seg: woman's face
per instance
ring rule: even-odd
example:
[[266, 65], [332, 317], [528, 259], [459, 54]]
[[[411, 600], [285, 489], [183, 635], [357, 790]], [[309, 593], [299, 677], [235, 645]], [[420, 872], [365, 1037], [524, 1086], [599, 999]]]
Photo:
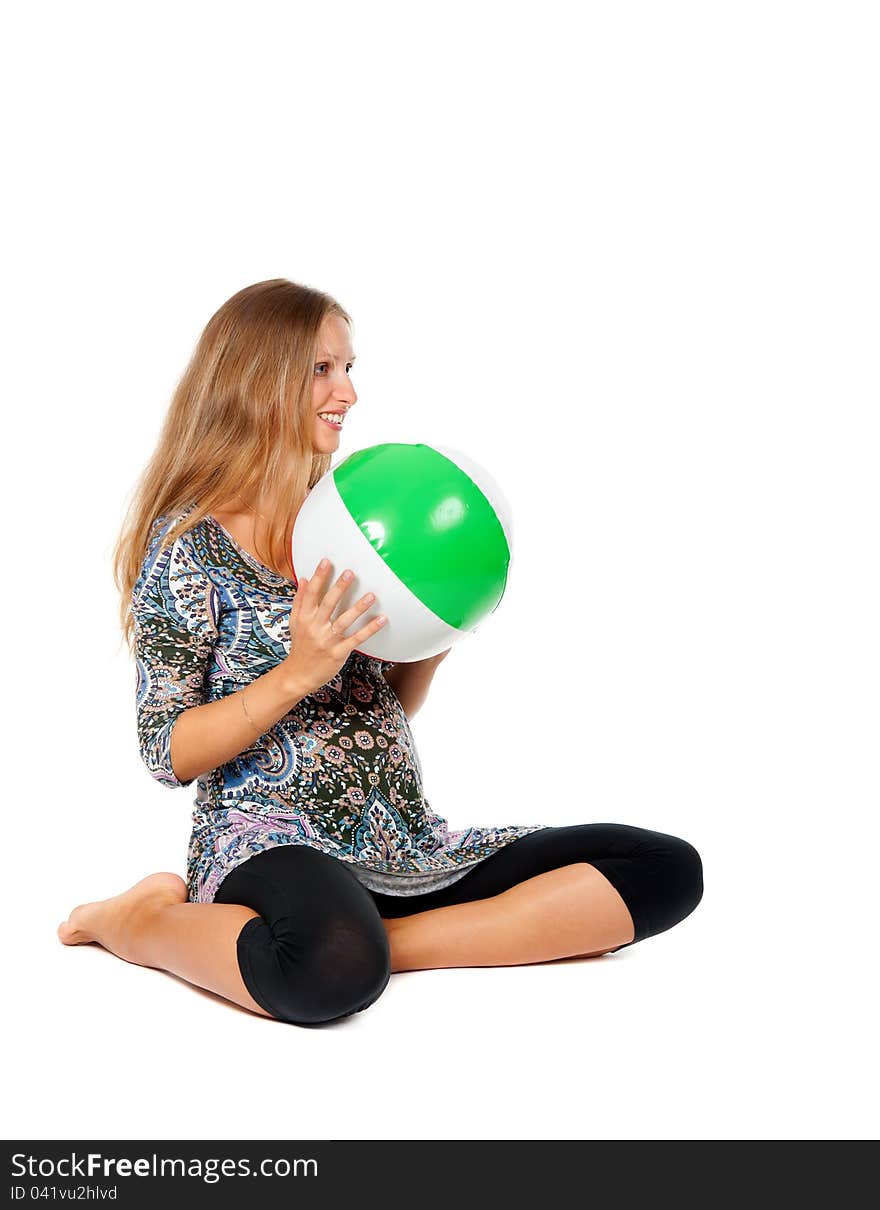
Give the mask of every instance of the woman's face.
[[[338, 448], [345, 415], [358, 398], [349, 376], [355, 357], [352, 350], [348, 325], [340, 316], [329, 316], [320, 329], [316, 360], [313, 369], [312, 403], [313, 407], [314, 445], [317, 452], [331, 453]], [[320, 417], [322, 413], [338, 413], [334, 418], [336, 423], [329, 423]]]

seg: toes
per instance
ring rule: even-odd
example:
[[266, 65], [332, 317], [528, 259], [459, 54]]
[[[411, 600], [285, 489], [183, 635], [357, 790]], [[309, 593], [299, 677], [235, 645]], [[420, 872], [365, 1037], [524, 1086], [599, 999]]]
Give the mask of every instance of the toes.
[[94, 939], [89, 931], [84, 927], [85, 921], [83, 917], [85, 910], [91, 905], [81, 904], [74, 908], [67, 920], [58, 925], [57, 934], [59, 939], [63, 944], [71, 945], [87, 943]]
[[86, 943], [92, 939], [72, 925], [68, 922], [63, 922], [58, 926], [57, 933], [59, 940], [66, 945], [73, 945]]

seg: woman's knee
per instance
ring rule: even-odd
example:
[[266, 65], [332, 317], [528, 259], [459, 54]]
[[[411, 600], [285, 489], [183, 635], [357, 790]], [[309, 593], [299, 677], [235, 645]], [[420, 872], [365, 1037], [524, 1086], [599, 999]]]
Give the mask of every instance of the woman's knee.
[[688, 860], [690, 864], [689, 869], [694, 900], [694, 908], [698, 905], [704, 893], [703, 866], [701, 855], [693, 845], [687, 842], [683, 842], [689, 851]]
[[668, 859], [673, 869], [680, 905], [683, 910], [682, 918], [692, 912], [697, 906], [702, 898], [704, 890], [702, 859], [697, 849], [689, 842], [679, 837], [671, 837]]
[[632, 944], [670, 929], [693, 912], [703, 896], [703, 869], [700, 854], [694, 846], [679, 836], [628, 826], [616, 826], [617, 838], [609, 851], [615, 855], [592, 859], [592, 863], [614, 884], [627, 905], [634, 924], [635, 935]]
[[680, 837], [661, 833], [661, 839], [654, 851], [652, 860], [655, 864], [655, 878], [648, 883], [653, 892], [653, 897], [649, 892], [649, 917], [653, 922], [652, 933], [663, 931], [682, 921], [693, 912], [702, 899], [704, 890], [702, 858], [694, 845]]
[[325, 1024], [354, 1014], [372, 1005], [384, 991], [390, 979], [390, 949], [382, 921], [372, 922], [333, 917], [324, 922], [319, 930], [304, 936], [298, 933], [291, 918], [277, 920], [271, 925], [261, 917], [255, 917], [245, 925], [238, 939], [238, 954], [241, 973], [251, 995], [272, 1016], [288, 1023], [304, 1025]]

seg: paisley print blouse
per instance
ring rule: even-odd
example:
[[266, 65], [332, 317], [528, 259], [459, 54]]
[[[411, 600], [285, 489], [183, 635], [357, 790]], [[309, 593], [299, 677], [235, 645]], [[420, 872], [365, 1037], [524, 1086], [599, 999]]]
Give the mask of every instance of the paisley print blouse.
[[[405, 711], [383, 672], [394, 665], [353, 651], [337, 675], [294, 707], [234, 759], [198, 778], [187, 864], [189, 900], [211, 903], [224, 876], [256, 853], [285, 843], [305, 844], [345, 861], [368, 889], [402, 896], [445, 887], [507, 844], [547, 824], [450, 829], [424, 796], [422, 769]], [[147, 551], [131, 600], [135, 624], [136, 722], [140, 754], [151, 776], [169, 789], [192, 783], [176, 778], [169, 756], [173, 726], [185, 710], [236, 692], [279, 663], [290, 651], [289, 619], [297, 583], [269, 569], [244, 550], [214, 517], [207, 516], [163, 549], [162, 538], [176, 519], [165, 516], [154, 521]]]

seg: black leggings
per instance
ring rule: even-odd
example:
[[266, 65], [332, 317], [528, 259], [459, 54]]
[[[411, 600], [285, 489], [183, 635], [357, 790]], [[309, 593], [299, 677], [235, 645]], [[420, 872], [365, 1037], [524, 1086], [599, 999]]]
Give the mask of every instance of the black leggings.
[[249, 906], [260, 914], [246, 921], [237, 939], [237, 955], [242, 977], [252, 997], [266, 1012], [283, 1021], [303, 1025], [325, 1024], [365, 1009], [377, 1000], [390, 980], [390, 947], [382, 920], [494, 896], [531, 877], [573, 863], [586, 862], [598, 869], [619, 893], [631, 915], [636, 935], [630, 945], [671, 928], [694, 910], [703, 894], [702, 862], [696, 848], [676, 836], [613, 822], [543, 828], [512, 841], [445, 888], [409, 896], [395, 896], [368, 890], [344, 862], [303, 844], [286, 844], [254, 854], [223, 879], [214, 901]]

